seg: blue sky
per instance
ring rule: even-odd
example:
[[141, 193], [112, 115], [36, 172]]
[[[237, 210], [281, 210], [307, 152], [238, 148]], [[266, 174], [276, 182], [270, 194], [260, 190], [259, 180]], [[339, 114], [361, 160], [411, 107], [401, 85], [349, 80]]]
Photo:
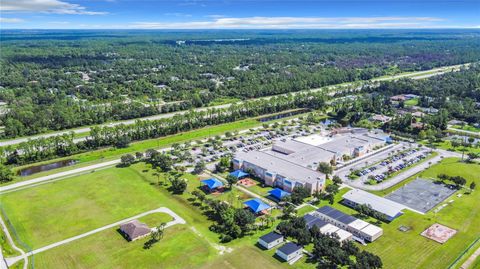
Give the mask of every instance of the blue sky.
[[327, 29], [345, 28], [350, 29], [379, 28], [480, 28], [480, 0], [381, 0], [372, 1], [350, 0], [225, 0], [1, 0], [0, 9], [0, 28], [53, 29], [294, 29], [298, 28]]

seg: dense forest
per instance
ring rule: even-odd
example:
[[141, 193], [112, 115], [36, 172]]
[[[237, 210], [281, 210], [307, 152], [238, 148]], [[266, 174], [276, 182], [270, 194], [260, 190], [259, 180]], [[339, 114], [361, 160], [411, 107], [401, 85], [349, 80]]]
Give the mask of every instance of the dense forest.
[[[402, 79], [395, 81], [388, 81], [382, 82], [377, 85], [363, 87], [362, 94], [354, 96], [347, 92], [337, 95], [335, 100], [332, 104], [330, 115], [344, 125], [350, 124], [365, 127], [371, 124], [370, 117], [374, 114], [381, 114], [393, 117], [391, 121], [382, 126], [386, 130], [399, 134], [419, 136], [423, 139], [428, 136], [439, 137], [443, 136], [443, 132], [447, 127], [448, 121], [453, 119], [465, 121], [470, 124], [480, 124], [480, 65], [476, 64], [466, 69], [421, 80]], [[404, 103], [393, 102], [390, 97], [402, 94], [413, 94], [418, 96], [418, 106], [407, 107]], [[433, 109], [436, 113], [420, 113], [421, 118], [413, 116], [413, 111], [420, 109]], [[411, 125], [418, 122], [420, 125]]]
[[434, 67], [478, 61], [480, 57], [479, 32], [465, 30], [439, 31], [297, 31], [206, 31], [202, 32], [134, 31], [34, 31], [2, 31], [0, 67], [0, 101], [5, 102], [0, 108], [3, 137], [16, 137], [116, 120], [129, 119], [237, 100], [241, 100], [320, 87], [326, 85], [359, 80], [406, 71], [426, 70]]

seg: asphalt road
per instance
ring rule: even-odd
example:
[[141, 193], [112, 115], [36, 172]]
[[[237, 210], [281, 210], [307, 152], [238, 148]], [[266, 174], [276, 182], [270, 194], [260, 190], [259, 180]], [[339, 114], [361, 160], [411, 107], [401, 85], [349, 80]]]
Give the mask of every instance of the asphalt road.
[[87, 172], [93, 170], [113, 166], [118, 164], [121, 162], [120, 159], [116, 159], [116, 160], [105, 162], [79, 168], [57, 173], [51, 175], [45, 176], [23, 181], [0, 187], [0, 194], [16, 189], [23, 187], [35, 185], [47, 181], [55, 179], [63, 178]]
[[[469, 66], [469, 64], [462, 64], [464, 65], [459, 65], [437, 68], [429, 70], [396, 75], [374, 79], [368, 81], [358, 82], [365, 84], [365, 83], [392, 80], [408, 77], [414, 79], [421, 79], [450, 72], [453, 70], [456, 71], [463, 66]], [[77, 134], [89, 132], [91, 127], [83, 127], [85, 128], [72, 129], [27, 137], [18, 138], [4, 141], [0, 141], [0, 147], [18, 144], [30, 140], [37, 139], [42, 137], [45, 138], [65, 134], [72, 132]], [[147, 117], [115, 122], [111, 123], [98, 125], [99, 126], [113, 126], [123, 124], [129, 125], [134, 123], [138, 120], [154, 120], [172, 117], [176, 115], [180, 115], [189, 112], [187, 111], [177, 111], [177, 112], [155, 115]], [[353, 83], [346, 83], [341, 85], [335, 85], [291, 93], [288, 94], [296, 94], [310, 92], [314, 92], [326, 89], [329, 90], [339, 87], [348, 87], [355, 84]], [[195, 111], [204, 111], [213, 108], [225, 108], [230, 106], [233, 104], [224, 104], [221, 105], [192, 109]], [[260, 97], [259, 99], [269, 99], [276, 96]], [[83, 140], [85, 138], [79, 138], [74, 140], [77, 142]], [[286, 94], [275, 95], [277, 96], [286, 95]]]

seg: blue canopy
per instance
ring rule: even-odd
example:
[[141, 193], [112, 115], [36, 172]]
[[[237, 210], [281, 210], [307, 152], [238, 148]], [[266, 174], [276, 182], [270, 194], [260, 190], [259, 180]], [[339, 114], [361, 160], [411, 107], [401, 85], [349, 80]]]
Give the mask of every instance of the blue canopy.
[[276, 188], [274, 189], [270, 191], [269, 190], [269, 194], [276, 198], [280, 200], [289, 195], [290, 195], [290, 193], [282, 190], [278, 188]]
[[266, 210], [270, 208], [270, 206], [262, 201], [258, 198], [254, 198], [256, 199], [252, 199], [245, 202], [243, 204], [250, 208], [254, 213], [258, 213], [262, 211]]
[[205, 184], [209, 189], [213, 189], [218, 188], [223, 186], [223, 183], [217, 179], [215, 178], [211, 178], [209, 179], [201, 180], [201, 182]]
[[230, 175], [231, 175], [237, 178], [238, 179], [249, 175], [249, 174], [244, 172], [241, 170], [237, 170], [235, 171], [230, 173]]

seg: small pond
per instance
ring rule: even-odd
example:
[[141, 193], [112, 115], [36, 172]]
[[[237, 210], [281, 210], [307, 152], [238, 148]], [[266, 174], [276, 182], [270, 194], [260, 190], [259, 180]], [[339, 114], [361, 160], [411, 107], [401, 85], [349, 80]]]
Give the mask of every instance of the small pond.
[[77, 160], [68, 159], [66, 160], [62, 160], [57, 162], [40, 165], [32, 166], [24, 168], [18, 171], [18, 175], [21, 176], [28, 176], [33, 174], [58, 168], [70, 166], [78, 162], [77, 161]]
[[310, 110], [306, 109], [301, 109], [299, 110], [298, 110], [282, 113], [277, 114], [269, 116], [259, 118], [258, 121], [263, 122], [280, 119], [304, 113]]

